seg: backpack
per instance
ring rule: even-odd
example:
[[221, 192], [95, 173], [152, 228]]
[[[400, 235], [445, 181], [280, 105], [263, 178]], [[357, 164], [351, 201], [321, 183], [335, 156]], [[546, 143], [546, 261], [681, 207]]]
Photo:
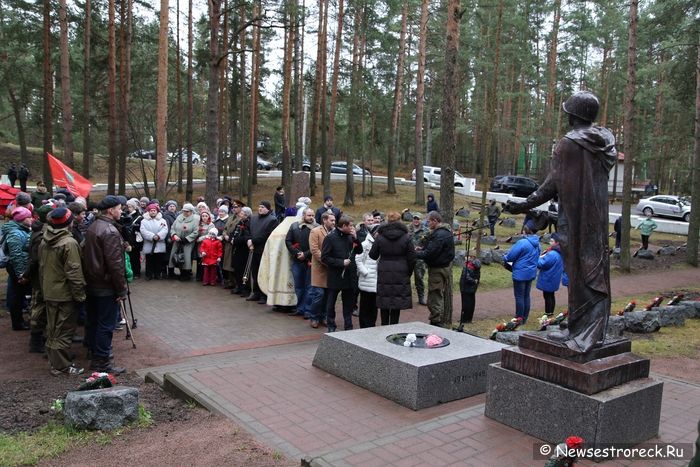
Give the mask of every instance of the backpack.
[[6, 244], [4, 236], [1, 232], [0, 235], [0, 268], [5, 269], [7, 266], [9, 262], [9, 255], [6, 251]]

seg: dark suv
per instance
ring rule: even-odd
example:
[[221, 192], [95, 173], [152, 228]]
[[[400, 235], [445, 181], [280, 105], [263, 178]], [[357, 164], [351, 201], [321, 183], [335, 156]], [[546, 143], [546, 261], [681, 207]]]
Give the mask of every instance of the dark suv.
[[491, 180], [490, 191], [495, 192], [509, 193], [514, 196], [525, 197], [536, 191], [539, 186], [535, 181], [527, 177], [508, 175], [498, 175]]

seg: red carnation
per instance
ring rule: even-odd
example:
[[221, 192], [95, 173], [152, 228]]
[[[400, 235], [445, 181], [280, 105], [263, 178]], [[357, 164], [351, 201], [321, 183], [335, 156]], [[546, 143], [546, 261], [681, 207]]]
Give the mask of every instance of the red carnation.
[[569, 449], [575, 449], [579, 448], [583, 446], [584, 442], [583, 438], [576, 436], [569, 436], [565, 441], [566, 444]]

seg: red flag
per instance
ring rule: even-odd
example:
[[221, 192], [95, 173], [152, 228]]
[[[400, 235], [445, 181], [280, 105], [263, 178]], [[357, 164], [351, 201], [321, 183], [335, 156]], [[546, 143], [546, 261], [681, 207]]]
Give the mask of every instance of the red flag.
[[49, 153], [47, 153], [49, 165], [54, 183], [57, 186], [67, 188], [72, 194], [84, 197], [88, 197], [90, 192], [93, 187], [92, 183], [87, 179], [76, 172]]

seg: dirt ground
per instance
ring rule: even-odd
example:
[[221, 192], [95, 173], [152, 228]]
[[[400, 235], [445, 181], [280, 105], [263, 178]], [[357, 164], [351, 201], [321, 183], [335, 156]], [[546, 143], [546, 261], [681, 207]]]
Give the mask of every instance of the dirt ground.
[[[44, 461], [40, 464], [54, 466], [85, 465], [85, 459], [110, 459], [110, 465], [207, 465], [290, 466], [299, 464], [264, 446], [226, 419], [212, 415], [202, 408], [192, 406], [170, 396], [154, 384], [145, 382], [131, 370], [118, 378], [118, 384], [138, 387], [140, 401], [151, 414], [154, 423], [148, 428], [132, 428], [106, 445], [93, 444], [72, 449], [55, 458]], [[81, 377], [54, 377], [49, 372], [48, 361], [43, 355], [27, 353], [29, 332], [10, 331], [9, 315], [3, 311], [0, 315], [0, 353], [3, 357], [0, 372], [0, 433], [32, 432], [56, 417], [49, 409], [53, 401], [64, 397], [68, 391], [76, 388], [82, 381]], [[138, 352], [132, 351], [130, 341], [124, 340], [124, 331], [115, 333], [114, 342], [115, 362], [130, 370], [176, 362], [159, 348], [157, 344], [136, 330]], [[87, 368], [89, 363], [81, 344], [74, 344], [72, 349], [76, 355], [76, 363]]]

